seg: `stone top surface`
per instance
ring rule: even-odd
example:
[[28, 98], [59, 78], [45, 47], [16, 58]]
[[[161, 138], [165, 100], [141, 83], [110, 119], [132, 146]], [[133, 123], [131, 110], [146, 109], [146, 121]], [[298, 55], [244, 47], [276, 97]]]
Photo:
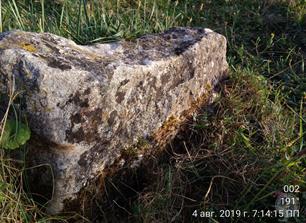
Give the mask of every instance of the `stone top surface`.
[[0, 49], [22, 49], [47, 60], [51, 57], [54, 59], [47, 62], [49, 66], [63, 70], [71, 69], [71, 66], [77, 66], [81, 68], [92, 66], [92, 62], [99, 62], [101, 66], [105, 67], [111, 63], [121, 64], [122, 63], [133, 65], [133, 64], [144, 65], [148, 64], [154, 61], [164, 60], [165, 58], [175, 56], [180, 54], [188, 47], [199, 41], [202, 37], [213, 31], [208, 29], [192, 28], [194, 29], [177, 28], [173, 28], [161, 34], [156, 34], [146, 35], [135, 40], [129, 41], [124, 41], [102, 44], [96, 44], [89, 46], [76, 45], [74, 41], [64, 39], [53, 34], [45, 33], [33, 33], [16, 30], [16, 31], [0, 34]]

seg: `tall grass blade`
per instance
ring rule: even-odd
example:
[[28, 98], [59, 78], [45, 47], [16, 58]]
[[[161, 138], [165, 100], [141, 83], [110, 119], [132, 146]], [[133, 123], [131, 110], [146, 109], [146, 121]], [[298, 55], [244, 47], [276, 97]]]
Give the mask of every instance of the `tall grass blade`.
[[40, 31], [43, 32], [45, 31], [45, 4], [44, 0], [41, 0], [41, 18]]
[[17, 6], [15, 0], [12, 0], [12, 4], [10, 1], [9, 4], [10, 8], [15, 18], [16, 22], [17, 22], [20, 29], [24, 30], [24, 25], [21, 18], [18, 7]]
[[3, 32], [3, 27], [2, 14], [2, 0], [0, 0], [0, 32]]

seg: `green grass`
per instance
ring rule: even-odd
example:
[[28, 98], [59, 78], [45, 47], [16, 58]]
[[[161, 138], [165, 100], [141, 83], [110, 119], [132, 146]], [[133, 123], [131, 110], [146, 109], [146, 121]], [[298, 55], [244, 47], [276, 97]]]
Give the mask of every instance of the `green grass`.
[[145, 33], [157, 32], [179, 24], [183, 17], [181, 9], [179, 9], [170, 1], [159, 0], [151, 1], [128, 1], [124, 0], [94, 1], [85, 1], [81, 0], [69, 1], [55, 1], [51, 0], [39, 1], [19, 1], [11, 0], [2, 4], [2, 17], [1, 26], [3, 30], [19, 29], [40, 32], [51, 32], [66, 37], [71, 38], [81, 44], [85, 44], [104, 41], [111, 41], [123, 38], [128, 39], [134, 38]]
[[[134, 171], [128, 172], [128, 182], [120, 175], [114, 176], [105, 185], [108, 193], [95, 201], [93, 218], [108, 222], [193, 222], [192, 213], [195, 209], [202, 210], [235, 209], [237, 210], [272, 209], [275, 201], [274, 192], [281, 191], [284, 185], [291, 184], [300, 186], [301, 192], [306, 190], [306, 161], [302, 151], [305, 151], [306, 85], [305, 59], [306, 55], [306, 0], [180, 0], [176, 1], [164, 0], [107, 0], [103, 1], [43, 0], [0, 0], [0, 32], [15, 29], [39, 32], [50, 32], [72, 39], [80, 44], [115, 41], [122, 38], [132, 39], [147, 33], [160, 32], [173, 26], [195, 26], [208, 27], [226, 36], [228, 43], [227, 59], [231, 69], [229, 78], [219, 85], [219, 95], [214, 104], [202, 110], [198, 116], [186, 123], [186, 128], [176, 138], [166, 151]], [[23, 164], [9, 159], [7, 155], [1, 152], [0, 191], [0, 207], [6, 207], [0, 216], [0, 220], [11, 222], [31, 222], [47, 218], [22, 188], [24, 168]], [[248, 219], [249, 222], [275, 222], [275, 219]], [[240, 218], [227, 218], [225, 222], [245, 222]], [[306, 218], [302, 216], [291, 221], [296, 222], [305, 222]], [[306, 199], [299, 194], [302, 203], [305, 207]], [[211, 223], [225, 220], [210, 219]]]

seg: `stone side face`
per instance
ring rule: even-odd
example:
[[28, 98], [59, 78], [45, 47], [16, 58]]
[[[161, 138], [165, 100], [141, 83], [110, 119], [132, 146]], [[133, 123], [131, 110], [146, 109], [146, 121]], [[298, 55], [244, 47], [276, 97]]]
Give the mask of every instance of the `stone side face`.
[[[133, 41], [123, 41], [107, 44], [98, 44], [90, 46], [80, 46], [70, 40], [47, 33], [40, 34], [17, 31], [0, 34], [0, 91], [5, 93], [12, 84], [16, 90], [22, 92], [31, 129], [35, 135], [31, 142], [29, 159], [33, 165], [47, 163], [53, 168], [54, 180], [53, 198], [49, 203], [49, 212], [54, 213], [62, 211], [66, 202], [77, 198], [78, 192], [115, 162], [124, 163], [123, 153], [139, 144], [145, 142], [147, 150], [161, 147], [175, 134], [177, 127], [187, 116], [192, 114], [197, 106], [207, 99], [208, 93], [218, 81], [225, 76], [228, 68], [226, 60], [226, 38], [208, 29], [184, 28], [174, 28], [160, 34], [147, 35]], [[49, 183], [42, 174], [40, 181], [42, 185]], [[142, 150], [135, 152], [141, 157]]]

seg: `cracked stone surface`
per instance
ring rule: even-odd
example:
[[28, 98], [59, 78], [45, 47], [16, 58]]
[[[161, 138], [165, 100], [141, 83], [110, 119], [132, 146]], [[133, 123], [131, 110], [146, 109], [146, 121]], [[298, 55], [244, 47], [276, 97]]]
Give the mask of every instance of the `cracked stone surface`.
[[[15, 31], [0, 34], [0, 92], [4, 93], [8, 91], [8, 87], [13, 85], [16, 91], [20, 91], [31, 129], [34, 135], [29, 144], [29, 158], [31, 165], [48, 164], [52, 169], [54, 175], [52, 198], [48, 204], [48, 211], [53, 214], [63, 211], [68, 203], [78, 198], [78, 193], [97, 177], [104, 174], [105, 169], [124, 164], [126, 155], [132, 153], [138, 157], [144, 156], [147, 151], [163, 147], [175, 134], [181, 123], [189, 116], [196, 112], [196, 108], [209, 100], [209, 93], [219, 80], [226, 76], [228, 67], [226, 60], [226, 38], [208, 29], [177, 27], [160, 34], [146, 35], [135, 40], [85, 46], [77, 45], [73, 41], [48, 33], [35, 33]], [[50, 182], [46, 173], [33, 170], [33, 178], [38, 179], [38, 187], [48, 187]]]

